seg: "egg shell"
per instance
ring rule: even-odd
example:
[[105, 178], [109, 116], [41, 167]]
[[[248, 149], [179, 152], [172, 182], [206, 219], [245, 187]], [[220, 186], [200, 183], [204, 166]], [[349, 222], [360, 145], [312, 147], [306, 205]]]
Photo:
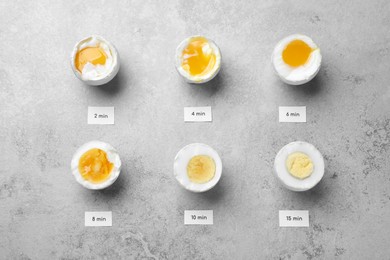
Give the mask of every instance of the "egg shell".
[[[76, 44], [73, 49], [71, 56], [71, 66], [73, 71], [77, 78], [89, 85], [95, 86], [99, 85], [103, 85], [107, 83], [113, 79], [117, 74], [120, 68], [119, 55], [114, 45], [109, 42], [102, 37], [97, 35], [93, 35], [83, 39]], [[93, 46], [98, 46], [99, 43], [103, 43], [108, 48], [109, 52], [108, 53], [106, 48], [103, 48], [108, 56], [111, 52], [112, 59], [112, 63], [110, 66], [111, 68], [104, 74], [96, 78], [87, 78], [80, 73], [77, 69], [75, 63], [75, 58], [78, 51], [86, 47]], [[95, 65], [90, 64], [91, 67]], [[96, 70], [100, 70], [97, 67]]]
[[[272, 62], [274, 69], [276, 73], [281, 79], [284, 83], [291, 85], [301, 85], [306, 83], [313, 79], [318, 73], [320, 69], [322, 60], [322, 56], [320, 50], [311, 38], [305, 35], [299, 34], [295, 34], [287, 37], [281, 40], [276, 46], [273, 52], [272, 58]], [[313, 50], [310, 55], [308, 61], [304, 65], [297, 67], [292, 67], [287, 64], [283, 61], [282, 55], [283, 51], [289, 43], [294, 40], [301, 40], [310, 46]]]
[[[195, 84], [200, 84], [205, 83], [211, 80], [219, 73], [221, 66], [222, 56], [219, 47], [215, 43], [215, 42], [211, 40], [206, 37], [200, 35], [196, 35], [188, 38], [182, 41], [179, 45], [176, 50], [175, 64], [176, 68], [179, 73], [187, 82]], [[183, 69], [182, 64], [182, 55], [183, 51], [193, 39], [199, 37], [206, 38], [212, 50], [216, 56], [216, 62], [213, 69], [208, 73], [204, 75], [200, 76], [194, 76], [190, 75], [187, 71]]]
[[[325, 167], [323, 156], [321, 154], [313, 145], [306, 142], [301, 141], [297, 141], [288, 144], [283, 147], [278, 153], [275, 158], [274, 165], [275, 174], [284, 186], [290, 190], [295, 191], [306, 191], [312, 188], [318, 184], [321, 180], [323, 178]], [[312, 174], [308, 177], [304, 179], [300, 179], [296, 178], [289, 173], [286, 167], [286, 161], [288, 156], [295, 152], [300, 152], [304, 153], [310, 157], [313, 163], [314, 168]]]
[[[213, 188], [219, 181], [221, 177], [222, 173], [222, 162], [218, 154], [214, 149], [209, 146], [205, 144], [199, 143], [194, 143], [186, 146], [181, 149], [177, 154], [174, 160], [174, 175], [180, 184], [186, 189], [193, 192], [204, 192], [209, 190]], [[200, 184], [191, 182], [187, 174], [187, 166], [192, 157], [197, 155], [206, 155], [210, 156], [214, 160], [216, 168], [215, 174], [213, 178], [208, 182]]]
[[[113, 184], [119, 176], [121, 169], [121, 161], [119, 156], [117, 152], [110, 144], [100, 141], [95, 140], [84, 144], [80, 147], [78, 149], [75, 153], [72, 159], [71, 164], [71, 169], [76, 181], [86, 188], [93, 190], [98, 190], [106, 188]], [[114, 168], [112, 170], [108, 179], [101, 183], [92, 183], [84, 179], [81, 175], [78, 169], [80, 159], [83, 154], [88, 151], [95, 148], [101, 149], [106, 152], [107, 158], [110, 162], [114, 164]]]

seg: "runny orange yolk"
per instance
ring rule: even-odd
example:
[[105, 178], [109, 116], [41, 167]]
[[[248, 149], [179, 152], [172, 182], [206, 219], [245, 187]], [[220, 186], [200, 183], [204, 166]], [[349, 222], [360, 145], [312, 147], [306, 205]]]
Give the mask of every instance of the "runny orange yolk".
[[87, 47], [77, 52], [75, 59], [75, 63], [76, 67], [79, 72], [83, 72], [82, 71], [86, 63], [90, 63], [94, 65], [101, 64], [99, 65], [104, 65], [106, 62], [106, 58], [107, 58], [105, 53], [104, 50], [99, 47]]
[[207, 39], [203, 37], [197, 37], [192, 39], [182, 53], [182, 64], [183, 69], [193, 76], [201, 76], [206, 74], [211, 71], [214, 67], [216, 62], [216, 56], [209, 43]]
[[307, 61], [312, 51], [312, 48], [302, 40], [292, 40], [286, 47], [283, 51], [282, 56], [284, 62], [289, 65], [293, 67], [296, 67], [304, 65]]
[[114, 166], [107, 158], [106, 152], [97, 148], [89, 150], [82, 155], [79, 161], [78, 169], [82, 177], [86, 180], [93, 183], [100, 183], [106, 180], [109, 176]]

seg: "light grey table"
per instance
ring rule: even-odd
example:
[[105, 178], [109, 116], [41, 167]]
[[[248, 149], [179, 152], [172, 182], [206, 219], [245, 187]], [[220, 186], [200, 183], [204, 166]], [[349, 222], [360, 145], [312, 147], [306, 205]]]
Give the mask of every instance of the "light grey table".
[[[389, 257], [390, 205], [390, 90], [390, 1], [287, 1], [283, 0], [249, 1], [21, 1], [0, 0], [0, 36], [0, 123], [0, 259], [74, 259], [85, 258], [120, 259], [385, 259]], [[323, 55], [323, 65], [319, 74], [312, 83], [302, 87], [286, 86], [274, 74], [270, 59], [273, 48], [280, 39], [292, 33], [302, 33], [311, 36], [320, 47]], [[310, 192], [294, 193], [283, 188], [273, 174], [273, 161], [278, 149], [294, 140], [304, 140], [313, 144], [323, 153], [326, 161], [326, 173], [320, 184]], [[117, 46], [121, 59], [121, 71], [108, 86], [92, 87], [84, 85], [74, 76], [70, 66], [70, 53], [77, 40], [92, 34], [102, 35]], [[110, 143], [119, 151], [124, 166], [120, 177], [112, 187], [103, 191], [88, 191], [75, 182], [70, 170], [70, 161], [76, 149], [85, 142], [97, 139]], [[173, 158], [183, 146], [193, 142], [204, 142], [220, 152], [224, 167], [222, 179], [214, 189], [204, 194], [193, 194], [182, 189], [173, 176]], [[203, 34], [213, 39], [220, 46], [223, 56], [222, 70], [217, 78], [204, 86], [187, 85], [174, 69], [174, 49], [184, 38], [194, 34]], [[278, 228], [278, 212], [282, 209], [304, 209], [310, 211], [310, 228]], [[87, 106], [115, 106], [115, 125], [87, 125]], [[278, 107], [286, 105], [307, 105], [308, 123], [278, 123]], [[210, 209], [214, 211], [214, 226], [183, 226], [184, 209]], [[184, 106], [213, 106], [213, 123], [183, 123]], [[84, 211], [113, 211], [113, 227], [84, 228]]]

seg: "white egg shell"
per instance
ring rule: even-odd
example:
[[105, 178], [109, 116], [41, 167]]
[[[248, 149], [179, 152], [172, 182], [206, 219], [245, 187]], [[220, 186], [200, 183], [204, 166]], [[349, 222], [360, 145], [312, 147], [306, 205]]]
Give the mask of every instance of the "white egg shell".
[[[200, 84], [205, 83], [211, 80], [219, 73], [221, 66], [221, 62], [222, 56], [219, 47], [215, 43], [215, 42], [203, 36], [196, 35], [188, 38], [182, 41], [179, 45], [176, 50], [176, 54], [175, 61], [176, 68], [179, 73], [187, 82], [196, 84]], [[192, 76], [181, 66], [182, 62], [182, 55], [183, 51], [193, 39], [199, 37], [205, 38], [208, 42], [211, 48], [206, 51], [213, 51], [216, 56], [216, 62], [213, 69], [208, 73], [204, 75], [200, 76]], [[207, 50], [202, 50], [205, 51]]]
[[[287, 37], [281, 40], [276, 46], [273, 52], [272, 59], [273, 66], [277, 74], [278, 74], [282, 81], [290, 85], [301, 85], [307, 83], [315, 77], [319, 71], [321, 66], [322, 56], [318, 47], [313, 41], [310, 37], [303, 35], [299, 34], [295, 34]], [[283, 51], [289, 43], [294, 40], [301, 40], [310, 46], [313, 50], [310, 55], [308, 61], [303, 65], [298, 67], [294, 67], [290, 66], [283, 61], [282, 55]]]
[[[313, 145], [306, 142], [296, 141], [286, 145], [280, 150], [276, 156], [274, 163], [274, 169], [277, 177], [285, 187], [293, 191], [305, 191], [311, 189], [319, 183], [323, 177], [325, 168], [323, 156], [321, 154]], [[289, 155], [296, 152], [300, 152], [304, 153], [310, 157], [313, 163], [313, 170], [312, 174], [308, 177], [304, 179], [300, 179], [296, 178], [289, 173], [286, 166], [286, 162]]]
[[[119, 55], [114, 45], [109, 42], [100, 36], [94, 35], [85, 38], [78, 42], [74, 47], [71, 56], [71, 66], [73, 71], [78, 78], [82, 81], [89, 85], [102, 85], [107, 83], [113, 79], [117, 74], [120, 68]], [[106, 64], [102, 65], [98, 64], [96, 66], [88, 62], [84, 67], [82, 73], [78, 71], [75, 65], [75, 60], [77, 52], [87, 47], [97, 47], [97, 45], [101, 47], [107, 55]]]
[[[119, 176], [121, 169], [121, 161], [119, 155], [115, 149], [109, 144], [104, 142], [98, 141], [90, 141], [79, 148], [75, 153], [72, 159], [71, 164], [71, 169], [76, 181], [86, 188], [93, 190], [98, 190], [106, 188], [113, 184]], [[82, 155], [89, 150], [93, 149], [95, 148], [101, 149], [107, 153], [107, 157], [110, 162], [114, 164], [114, 168], [112, 170], [108, 179], [101, 183], [92, 183], [84, 179], [81, 175], [78, 169], [79, 161]]]
[[[209, 146], [205, 144], [199, 143], [194, 143], [186, 146], [181, 149], [177, 154], [174, 160], [174, 175], [180, 184], [186, 189], [193, 192], [204, 192], [209, 190], [215, 186], [221, 178], [222, 172], [222, 162], [218, 154], [214, 149]], [[215, 163], [216, 171], [214, 177], [209, 182], [201, 184], [191, 182], [187, 174], [187, 166], [192, 157], [197, 155], [206, 155], [212, 157]]]

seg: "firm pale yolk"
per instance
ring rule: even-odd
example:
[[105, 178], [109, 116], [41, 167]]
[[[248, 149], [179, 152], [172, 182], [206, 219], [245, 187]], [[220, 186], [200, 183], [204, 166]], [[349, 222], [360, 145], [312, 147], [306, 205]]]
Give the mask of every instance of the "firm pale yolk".
[[215, 173], [215, 163], [213, 159], [209, 156], [205, 155], [199, 155], [192, 157], [187, 166], [187, 174], [191, 182], [197, 183], [202, 184], [200, 183], [205, 183], [209, 181], [214, 177]]
[[81, 73], [86, 63], [90, 63], [94, 65], [101, 64], [99, 65], [103, 65], [106, 63], [106, 59], [107, 57], [104, 51], [104, 50], [99, 47], [87, 47], [77, 52], [75, 59], [75, 65], [78, 71]]
[[109, 176], [114, 166], [107, 158], [106, 152], [97, 148], [89, 150], [82, 155], [80, 159], [78, 168], [81, 175], [84, 179], [90, 182], [95, 183], [100, 183], [106, 180]]
[[201, 76], [206, 74], [211, 71], [214, 67], [216, 62], [216, 56], [214, 52], [207, 39], [203, 37], [197, 37], [192, 39], [182, 53], [182, 64], [183, 69], [187, 71], [190, 75], [195, 76]]
[[312, 48], [302, 40], [292, 40], [286, 47], [283, 51], [282, 56], [284, 62], [289, 65], [293, 67], [296, 67], [304, 65], [307, 61], [312, 51]]
[[307, 155], [303, 153], [299, 152], [296, 152], [289, 155], [286, 162], [286, 166], [289, 173], [293, 176], [297, 178], [302, 179], [309, 177], [312, 174], [313, 170], [313, 164], [311, 158]]

